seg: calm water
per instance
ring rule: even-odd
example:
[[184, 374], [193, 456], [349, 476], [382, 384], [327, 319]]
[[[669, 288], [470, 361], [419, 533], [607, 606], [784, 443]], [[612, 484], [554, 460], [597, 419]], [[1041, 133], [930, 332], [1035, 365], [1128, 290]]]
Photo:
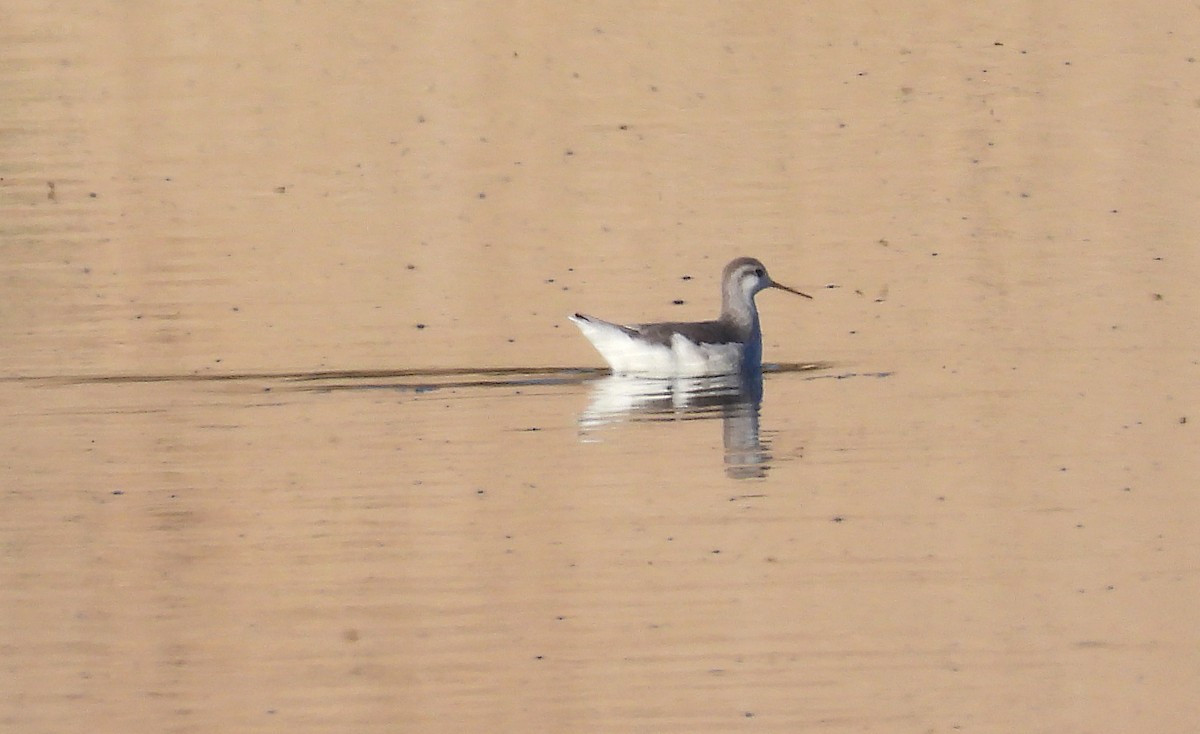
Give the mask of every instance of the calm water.
[[[1191, 155], [1200, 85], [1186, 10], [1109, 5], [963, 12], [957, 7], [819, 9], [776, 3], [649, 10], [553, 4], [513, 11], [414, 4], [356, 8], [200, 4], [170, 9], [16, 3], [0, 25], [0, 283], [0, 467], [0, 649], [9, 679], [0, 696], [0, 729], [16, 731], [1116, 731], [1186, 731], [1198, 718], [1197, 547], [1197, 253], [1199, 162]], [[760, 385], [613, 379], [564, 315], [578, 309], [616, 320], [708, 318], [717, 308], [720, 265], [747, 253], [815, 300], [760, 297], [768, 368]]]

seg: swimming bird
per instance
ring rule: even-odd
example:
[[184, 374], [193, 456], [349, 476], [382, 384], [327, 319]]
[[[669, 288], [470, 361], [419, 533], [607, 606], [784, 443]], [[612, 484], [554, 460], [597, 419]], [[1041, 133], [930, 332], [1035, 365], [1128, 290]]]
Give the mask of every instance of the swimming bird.
[[757, 293], [768, 288], [775, 288], [808, 298], [813, 298], [805, 293], [773, 281], [761, 261], [748, 257], [738, 257], [725, 266], [722, 276], [722, 308], [717, 320], [694, 322], [666, 322], [620, 325], [578, 313], [569, 316], [616, 373], [661, 377], [695, 377], [757, 372], [761, 370], [762, 341], [759, 318], [754, 298]]

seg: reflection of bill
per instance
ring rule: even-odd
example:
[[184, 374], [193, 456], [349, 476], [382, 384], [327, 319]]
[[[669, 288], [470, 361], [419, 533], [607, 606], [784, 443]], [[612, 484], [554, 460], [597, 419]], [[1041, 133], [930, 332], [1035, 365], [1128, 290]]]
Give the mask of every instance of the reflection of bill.
[[598, 428], [625, 422], [717, 418], [722, 419], [725, 471], [732, 478], [754, 478], [766, 476], [770, 457], [759, 438], [759, 415], [762, 393], [762, 374], [713, 377], [658, 379], [613, 375], [594, 382], [589, 404], [579, 420], [581, 441], [599, 441]]

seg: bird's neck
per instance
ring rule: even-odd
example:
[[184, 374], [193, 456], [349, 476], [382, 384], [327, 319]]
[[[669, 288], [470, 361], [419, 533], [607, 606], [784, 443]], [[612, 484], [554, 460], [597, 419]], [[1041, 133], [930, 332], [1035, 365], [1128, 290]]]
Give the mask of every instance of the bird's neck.
[[735, 284], [727, 286], [723, 291], [721, 316], [720, 320], [732, 325], [748, 337], [758, 333], [759, 320], [753, 294], [748, 295]]

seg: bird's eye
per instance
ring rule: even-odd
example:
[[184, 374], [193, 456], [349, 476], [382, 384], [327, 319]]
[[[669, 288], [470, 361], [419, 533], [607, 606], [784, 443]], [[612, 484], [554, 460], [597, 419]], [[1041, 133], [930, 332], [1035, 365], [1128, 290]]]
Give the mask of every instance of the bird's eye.
[[765, 272], [763, 268], [757, 268], [754, 270], [754, 274], [758, 277], [760, 277], [764, 276]]

